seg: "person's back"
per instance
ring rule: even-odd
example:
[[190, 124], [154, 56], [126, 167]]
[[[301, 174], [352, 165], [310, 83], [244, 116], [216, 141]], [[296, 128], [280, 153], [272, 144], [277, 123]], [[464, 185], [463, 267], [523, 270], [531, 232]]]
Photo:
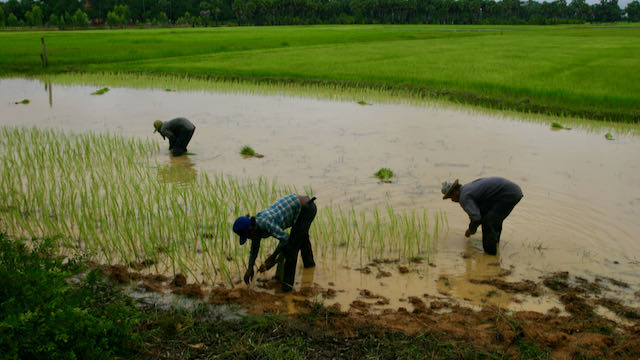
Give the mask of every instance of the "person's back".
[[522, 190], [518, 185], [502, 177], [488, 177], [478, 179], [461, 186], [460, 191], [460, 204], [466, 211], [465, 204], [472, 200], [478, 207], [481, 213], [484, 214], [497, 202], [514, 199], [518, 199], [522, 198]]
[[449, 198], [454, 202], [458, 202], [468, 215], [470, 222], [468, 228], [465, 232], [465, 236], [468, 237], [476, 232], [478, 226], [482, 225], [483, 248], [486, 253], [493, 255], [497, 254], [497, 245], [500, 240], [503, 222], [523, 196], [521, 188], [516, 184], [501, 177], [481, 178], [461, 186], [456, 178], [455, 182], [445, 181], [442, 185], [443, 200]]
[[187, 152], [187, 146], [195, 130], [195, 125], [191, 123], [188, 119], [181, 117], [164, 122], [158, 120], [154, 122], [155, 131], [159, 132], [163, 138], [167, 138], [169, 141], [169, 150], [172, 150], [174, 156], [179, 156]]
[[162, 126], [159, 131], [160, 133], [164, 135], [163, 132], [170, 132], [175, 134], [181, 131], [188, 131], [195, 130], [195, 125], [187, 119], [183, 117], [179, 117], [168, 121], [164, 122]]

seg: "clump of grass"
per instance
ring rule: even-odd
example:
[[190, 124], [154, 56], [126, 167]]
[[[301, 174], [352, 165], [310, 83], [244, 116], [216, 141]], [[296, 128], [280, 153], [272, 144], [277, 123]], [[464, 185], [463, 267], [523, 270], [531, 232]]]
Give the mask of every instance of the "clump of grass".
[[244, 145], [240, 151], [240, 153], [241, 155], [246, 158], [253, 157], [261, 158], [265, 156], [264, 155], [257, 153], [256, 153], [254, 149], [247, 145]]
[[16, 102], [14, 103], [17, 104], [25, 104], [25, 105], [30, 103], [30, 100], [28, 99], [23, 99], [22, 101]]
[[387, 183], [391, 183], [391, 179], [394, 175], [393, 171], [391, 169], [387, 168], [381, 168], [373, 175], [377, 178], [382, 182]]
[[558, 130], [560, 129], [571, 130], [571, 128], [563, 126], [563, 125], [557, 122], [552, 122], [551, 126], [552, 128], [553, 129]]
[[613, 135], [609, 132], [605, 134], [605, 138], [608, 140], [613, 140], [615, 139]]
[[110, 89], [106, 87], [101, 89], [100, 89], [90, 94], [93, 95], [102, 95], [110, 90]]
[[176, 91], [170, 88], [166, 88], [165, 91], [168, 92], [173, 92]]
[[364, 106], [365, 105], [371, 105], [371, 103], [369, 103], [363, 100], [359, 100], [357, 103]]

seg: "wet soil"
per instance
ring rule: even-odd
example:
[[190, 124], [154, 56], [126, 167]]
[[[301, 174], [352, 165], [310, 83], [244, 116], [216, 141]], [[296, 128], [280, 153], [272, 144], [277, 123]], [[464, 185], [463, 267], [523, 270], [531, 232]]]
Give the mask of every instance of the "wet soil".
[[[515, 356], [518, 352], [517, 344], [526, 341], [548, 350], [552, 359], [568, 359], [576, 356], [633, 359], [640, 357], [640, 309], [631, 307], [614, 298], [600, 297], [603, 287], [599, 282], [590, 282], [565, 272], [546, 274], [537, 281], [509, 282], [491, 278], [483, 283], [511, 293], [539, 296], [543, 293], [559, 298], [564, 308], [553, 308], [545, 313], [530, 311], [510, 311], [497, 306], [485, 306], [478, 309], [465, 306], [440, 294], [427, 294], [400, 299], [407, 306], [375, 312], [375, 304], [390, 302], [386, 297], [361, 288], [358, 297], [345, 309], [337, 303], [322, 308], [323, 316], [314, 318], [313, 326], [322, 331], [354, 338], [362, 337], [361, 328], [375, 328], [401, 332], [409, 336], [414, 336], [427, 332], [465, 343], [480, 351], [497, 351]], [[255, 289], [242, 286], [231, 289], [220, 286], [204, 287], [194, 283], [189, 283], [184, 275], [178, 274], [172, 278], [150, 274], [144, 275], [131, 267], [119, 266], [99, 266], [114, 284], [131, 284], [150, 292], [179, 294], [196, 298], [210, 305], [236, 305], [247, 310], [249, 314], [288, 314], [293, 319], [304, 322], [303, 314], [318, 310], [318, 298], [330, 299], [336, 290], [330, 288], [324, 289], [315, 284], [290, 293], [268, 292], [273, 288], [279, 288], [277, 280], [263, 281]], [[617, 321], [611, 320], [595, 311], [600, 307], [608, 308], [621, 318]]]

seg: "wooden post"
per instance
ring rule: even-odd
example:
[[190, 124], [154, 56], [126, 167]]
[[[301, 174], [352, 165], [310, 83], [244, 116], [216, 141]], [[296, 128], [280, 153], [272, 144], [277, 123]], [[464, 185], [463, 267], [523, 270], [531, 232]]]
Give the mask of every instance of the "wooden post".
[[43, 54], [41, 54], [41, 56], [42, 66], [45, 67], [48, 65], [48, 59], [46, 51], [46, 47], [44, 39], [44, 37], [42, 37], [41, 40], [43, 50]]

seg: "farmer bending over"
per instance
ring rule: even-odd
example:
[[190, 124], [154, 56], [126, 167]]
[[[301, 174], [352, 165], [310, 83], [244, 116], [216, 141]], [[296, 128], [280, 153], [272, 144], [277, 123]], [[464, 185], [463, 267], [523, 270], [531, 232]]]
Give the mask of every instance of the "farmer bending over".
[[[309, 229], [315, 217], [317, 210], [314, 200], [302, 195], [290, 194], [278, 200], [266, 209], [260, 212], [254, 217], [244, 216], [237, 218], [233, 226], [233, 230], [239, 237], [239, 241], [242, 246], [248, 238], [252, 240], [248, 268], [244, 276], [245, 283], [249, 284], [254, 275], [254, 266], [260, 247], [261, 239], [272, 236], [278, 239], [279, 243], [275, 250], [258, 269], [260, 273], [265, 272], [275, 265], [279, 254], [284, 254], [284, 275], [282, 280], [282, 291], [290, 291], [293, 286], [298, 255], [300, 251], [304, 267], [310, 268], [315, 266], [312, 249], [309, 238]], [[287, 234], [284, 229], [291, 227], [291, 235]]]
[[168, 138], [169, 140], [169, 150], [172, 150], [174, 156], [179, 156], [187, 152], [187, 146], [195, 130], [195, 126], [186, 118], [179, 117], [165, 122], [157, 120], [153, 124], [155, 129], [153, 133], [158, 132], [162, 135], [163, 139]]
[[475, 233], [478, 226], [482, 224], [482, 238], [484, 251], [491, 255], [496, 255], [503, 222], [523, 196], [522, 192], [519, 186], [509, 180], [499, 177], [489, 177], [479, 179], [464, 185], [460, 185], [457, 178], [454, 182], [446, 181], [442, 183], [443, 199], [451, 198], [452, 202], [459, 202], [464, 211], [469, 215], [470, 223], [465, 233], [466, 238]]

